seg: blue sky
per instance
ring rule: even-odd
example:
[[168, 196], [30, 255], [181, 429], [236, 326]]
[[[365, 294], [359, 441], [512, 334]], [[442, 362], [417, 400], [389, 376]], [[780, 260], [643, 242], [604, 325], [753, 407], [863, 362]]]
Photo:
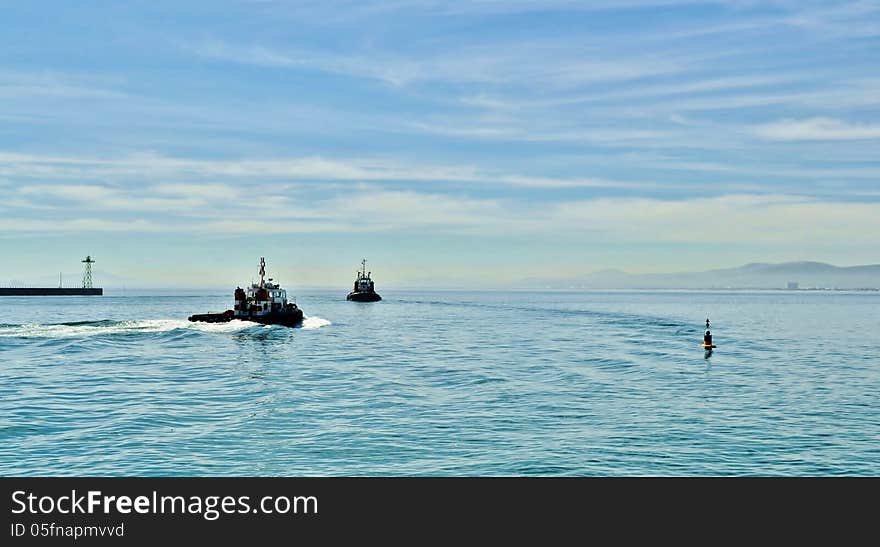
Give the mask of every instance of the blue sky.
[[131, 286], [225, 286], [249, 279], [261, 254], [280, 279], [291, 285], [348, 285], [362, 255], [370, 260], [380, 285], [504, 285], [526, 277], [567, 277], [612, 267], [634, 272], [702, 270], [754, 261], [821, 260], [843, 265], [877, 262], [880, 238], [880, 4], [876, 1], [474, 1], [378, 1], [0, 2], [0, 165], [0, 281], [55, 279], [60, 270], [75, 276], [83, 255], [95, 255], [106, 286], [124, 279]]

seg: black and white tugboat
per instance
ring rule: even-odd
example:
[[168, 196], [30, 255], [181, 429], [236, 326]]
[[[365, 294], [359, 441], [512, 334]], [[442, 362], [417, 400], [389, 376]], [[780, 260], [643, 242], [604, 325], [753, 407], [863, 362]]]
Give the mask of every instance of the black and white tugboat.
[[261, 256], [260, 263], [260, 283], [254, 283], [245, 290], [238, 287], [234, 293], [234, 309], [219, 313], [196, 314], [189, 317], [189, 321], [216, 323], [230, 321], [234, 319], [265, 324], [275, 324], [290, 327], [301, 325], [304, 316], [302, 310], [294, 303], [288, 302], [286, 290], [282, 289], [272, 278], [265, 280], [265, 259]]
[[371, 272], [366, 272], [366, 260], [362, 259], [362, 269], [357, 272], [357, 278], [354, 284], [354, 290], [347, 295], [347, 300], [361, 302], [371, 302], [380, 301], [381, 297], [374, 289], [374, 283], [371, 277]]

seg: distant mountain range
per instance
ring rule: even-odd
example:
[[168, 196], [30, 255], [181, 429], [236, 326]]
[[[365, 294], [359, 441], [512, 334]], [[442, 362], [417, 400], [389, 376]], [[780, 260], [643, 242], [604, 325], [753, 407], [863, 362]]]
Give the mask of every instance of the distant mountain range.
[[880, 264], [848, 267], [841, 267], [819, 262], [788, 262], [778, 264], [752, 263], [739, 267], [698, 272], [643, 274], [632, 274], [619, 270], [604, 270], [576, 278], [560, 279], [545, 279], [533, 278], [524, 280], [526, 286], [538, 288], [586, 288], [609, 289], [617, 288], [666, 289], [723, 289], [727, 288], [776, 289], [794, 288], [805, 289], [880, 289]]

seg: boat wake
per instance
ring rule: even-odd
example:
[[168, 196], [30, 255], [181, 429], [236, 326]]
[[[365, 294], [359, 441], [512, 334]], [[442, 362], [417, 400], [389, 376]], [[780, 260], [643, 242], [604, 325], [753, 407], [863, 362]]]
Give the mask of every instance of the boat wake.
[[[99, 336], [147, 334], [154, 335], [177, 331], [191, 331], [209, 333], [234, 333], [251, 329], [280, 328], [269, 325], [262, 325], [248, 321], [234, 320], [222, 323], [191, 322], [186, 320], [172, 319], [152, 319], [148, 320], [124, 321], [103, 320], [97, 321], [82, 321], [62, 323], [54, 323], [0, 324], [0, 338], [39, 339], [69, 339]], [[302, 329], [307, 330], [317, 329], [332, 324], [329, 320], [318, 317], [308, 317], [303, 320]]]
[[322, 327], [332, 325], [331, 321], [318, 317], [305, 317], [302, 324], [302, 329], [306, 330], [310, 330], [317, 329]]

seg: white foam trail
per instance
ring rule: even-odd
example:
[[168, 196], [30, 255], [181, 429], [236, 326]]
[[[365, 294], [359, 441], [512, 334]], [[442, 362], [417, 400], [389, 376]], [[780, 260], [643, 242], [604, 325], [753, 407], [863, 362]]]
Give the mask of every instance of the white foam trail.
[[232, 321], [221, 323], [191, 322], [187, 321], [183, 327], [204, 332], [215, 332], [219, 333], [228, 332], [235, 332], [256, 326], [253, 322], [237, 320], [230, 320]]
[[[187, 320], [173, 319], [156, 319], [152, 320], [124, 321], [108, 324], [65, 325], [61, 324], [45, 324], [33, 323], [0, 327], [0, 338], [64, 339], [117, 334], [146, 333], [161, 333], [181, 329], [185, 329], [211, 333], [232, 333], [257, 326], [253, 322], [234, 320], [222, 323], [191, 322]], [[304, 330], [316, 329], [333, 324], [328, 320], [318, 317], [305, 317], [302, 326]], [[271, 325], [262, 325], [263, 328], [271, 328]]]
[[305, 317], [302, 325], [302, 329], [307, 330], [317, 329], [325, 326], [332, 325], [331, 321], [318, 317]]
[[253, 326], [253, 323], [236, 320], [225, 323], [206, 323], [172, 319], [160, 319], [156, 320], [124, 321], [108, 325], [77, 325], [43, 324], [34, 323], [5, 327], [0, 327], [0, 337], [35, 338], [76, 338], [100, 335], [116, 334], [145, 333], [158, 333], [167, 332], [178, 329], [188, 329], [206, 332], [235, 332]]

